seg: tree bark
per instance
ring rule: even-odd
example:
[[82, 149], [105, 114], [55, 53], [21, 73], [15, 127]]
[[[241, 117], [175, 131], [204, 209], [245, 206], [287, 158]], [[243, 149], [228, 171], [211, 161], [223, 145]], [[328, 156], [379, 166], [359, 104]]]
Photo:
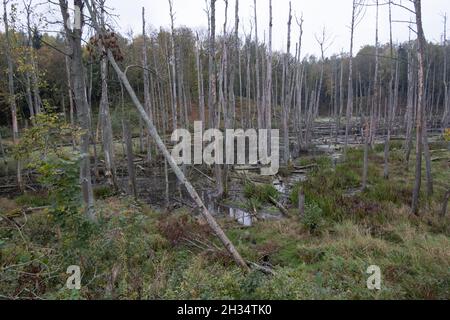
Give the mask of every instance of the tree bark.
[[[4, 12], [3, 20], [4, 20], [6, 43], [6, 50], [8, 81], [8, 100], [11, 112], [12, 123], [13, 139], [13, 144], [16, 145], [19, 143], [19, 128], [18, 119], [16, 98], [15, 94], [14, 79], [14, 68], [12, 54], [12, 45], [10, 35], [9, 24], [7, 12], [7, 5], [8, 1], [3, 0]], [[17, 158], [16, 167], [16, 178], [18, 186], [21, 192], [25, 192], [25, 188], [22, 176], [21, 160]]]
[[[282, 93], [283, 97], [282, 120], [283, 135], [284, 149], [284, 163], [288, 163], [290, 159], [290, 150], [289, 127], [289, 119], [288, 121], [290, 107], [288, 95], [289, 94], [288, 89], [289, 65], [289, 61], [291, 42], [291, 34], [292, 12], [291, 2], [289, 2], [289, 7], [287, 39], [287, 50], [284, 56], [283, 63], [283, 72], [282, 85], [283, 91]], [[270, 31], [269, 35], [270, 51], [270, 68], [272, 68], [271, 45], [272, 47], [272, 6], [270, 12]], [[272, 75], [271, 69], [270, 71], [270, 87], [272, 83]], [[271, 98], [270, 91], [269, 93], [268, 93]], [[271, 91], [271, 86], [269, 89]]]
[[[143, 67], [144, 87], [144, 105], [147, 112], [149, 118], [153, 120], [152, 103], [150, 88], [150, 77], [148, 65], [148, 54], [147, 56], [148, 48], [148, 41], [146, 33], [145, 9], [143, 6], [142, 11], [143, 33], [143, 42], [142, 63]], [[149, 135], [147, 138], [147, 162], [150, 164], [152, 160], [152, 142]]]
[[177, 109], [177, 84], [176, 86], [177, 79], [176, 68], [175, 45], [175, 34], [174, 21], [173, 4], [173, 0], [168, 0], [170, 9], [171, 27], [171, 35], [170, 39], [171, 43], [171, 49], [170, 62], [172, 74], [172, 118], [173, 130], [176, 130], [178, 127], [178, 123], [177, 116], [178, 118]]
[[129, 120], [123, 120], [122, 122], [123, 128], [124, 140], [126, 148], [127, 163], [128, 173], [129, 188], [128, 190], [130, 195], [132, 195], [136, 199], [138, 198], [136, 178], [134, 160], [133, 147], [132, 134], [130, 129]]
[[421, 187], [422, 169], [423, 139], [423, 122], [425, 98], [424, 82], [425, 80], [425, 52], [426, 42], [422, 22], [422, 13], [421, 0], [414, 0], [414, 4], [416, 16], [417, 35], [418, 39], [417, 44], [418, 72], [418, 98], [417, 109], [416, 132], [416, 159], [415, 180], [412, 201], [412, 214], [419, 215], [419, 200]]
[[80, 178], [85, 206], [86, 214], [89, 220], [94, 221], [96, 220], [94, 208], [94, 198], [91, 178], [90, 157], [89, 151], [91, 127], [89, 107], [87, 99], [83, 62], [82, 61], [82, 49], [81, 45], [83, 16], [82, 11], [84, 4], [82, 0], [74, 0], [75, 14], [76, 22], [72, 31], [69, 27], [70, 23], [69, 21], [70, 17], [68, 11], [68, 4], [66, 0], [59, 0], [60, 7], [64, 23], [64, 27], [70, 50], [70, 68], [71, 82], [80, 125], [84, 132], [81, 137], [81, 142], [80, 151], [82, 155], [82, 159], [80, 165]]

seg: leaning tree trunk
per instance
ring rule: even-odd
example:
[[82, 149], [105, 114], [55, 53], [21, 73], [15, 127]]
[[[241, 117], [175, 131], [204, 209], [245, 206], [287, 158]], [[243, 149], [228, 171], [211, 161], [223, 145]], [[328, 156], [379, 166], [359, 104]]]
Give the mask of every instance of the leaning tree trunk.
[[[202, 214], [211, 228], [219, 238], [225, 247], [232, 256], [238, 265], [246, 270], [250, 270], [248, 266], [215, 219], [210, 213], [195, 189], [178, 166], [162, 140], [155, 127], [153, 122], [149, 117], [138, 98], [127, 77], [118, 65], [111, 51], [107, 50], [108, 59], [116, 72], [120, 80], [123, 84], [129, 94], [132, 101], [146, 125], [149, 132], [159, 149], [179, 180], [185, 187], [187, 191], [200, 209]], [[98, 32], [99, 28], [96, 19], [96, 15], [89, 3], [87, 3], [91, 15]], [[215, 12], [215, 0], [211, 0], [212, 6], [212, 11]]]

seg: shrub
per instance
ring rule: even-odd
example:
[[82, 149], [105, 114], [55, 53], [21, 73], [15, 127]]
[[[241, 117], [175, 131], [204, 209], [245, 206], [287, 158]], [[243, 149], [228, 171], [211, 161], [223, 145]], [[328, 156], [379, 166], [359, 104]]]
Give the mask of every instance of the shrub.
[[313, 203], [307, 203], [305, 206], [305, 213], [303, 218], [302, 216], [302, 224], [312, 233], [314, 233], [320, 230], [320, 229], [324, 224], [323, 212], [322, 210], [316, 203], [312, 202]]
[[15, 199], [16, 203], [21, 206], [34, 207], [42, 207], [47, 206], [51, 204], [50, 200], [49, 202], [48, 194], [44, 193], [38, 193], [34, 194], [30, 193], [27, 193], [20, 196]]
[[279, 198], [280, 194], [277, 189], [273, 186], [269, 184], [262, 185], [258, 185], [250, 183], [247, 183], [244, 188], [244, 194], [247, 199], [254, 199], [260, 202], [261, 203], [271, 203], [270, 199], [272, 198], [276, 200]]
[[94, 188], [94, 195], [96, 199], [106, 199], [111, 197], [115, 195], [115, 191], [109, 186], [98, 186]]

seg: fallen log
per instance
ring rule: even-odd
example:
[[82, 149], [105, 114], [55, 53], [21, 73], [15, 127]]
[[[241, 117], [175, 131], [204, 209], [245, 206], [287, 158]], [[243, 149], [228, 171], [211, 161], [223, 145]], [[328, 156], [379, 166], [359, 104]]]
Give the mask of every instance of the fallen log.
[[269, 198], [270, 202], [276, 206], [280, 211], [283, 215], [288, 216], [289, 216], [289, 213], [287, 209], [279, 202], [275, 199], [273, 197], [269, 196]]

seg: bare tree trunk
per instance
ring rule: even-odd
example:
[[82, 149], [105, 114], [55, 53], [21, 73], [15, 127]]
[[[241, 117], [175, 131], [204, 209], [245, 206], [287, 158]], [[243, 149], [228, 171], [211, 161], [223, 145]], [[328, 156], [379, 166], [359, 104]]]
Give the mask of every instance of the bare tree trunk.
[[101, 73], [102, 87], [101, 104], [100, 108], [102, 125], [102, 137], [103, 147], [105, 159], [105, 175], [107, 179], [109, 185], [116, 189], [118, 188], [116, 176], [115, 160], [113, 140], [113, 135], [111, 121], [109, 102], [108, 87], [107, 81], [108, 65], [106, 58], [101, 59]]
[[350, 31], [351, 32], [350, 43], [349, 69], [348, 84], [348, 94], [346, 114], [345, 140], [345, 155], [347, 152], [349, 135], [351, 118], [352, 118], [353, 106], [353, 56], [354, 38], [354, 34], [356, 26], [357, 20], [361, 13], [361, 8], [359, 0], [353, 0], [352, 9], [352, 19]]
[[[150, 77], [148, 65], [148, 58], [147, 54], [148, 50], [148, 41], [146, 33], [145, 9], [143, 6], [142, 11], [143, 33], [143, 42], [142, 63], [143, 67], [144, 87], [144, 105], [149, 116], [149, 118], [153, 120], [152, 102], [151, 98], [150, 87]], [[148, 134], [147, 141], [147, 162], [150, 164], [152, 160], [152, 144], [150, 136]]]
[[446, 216], [447, 212], [448, 204], [450, 197], [450, 190], [448, 190], [445, 195], [444, 198], [444, 199], [441, 212], [441, 217], [444, 218]]
[[[216, 62], [216, 46], [215, 42], [216, 34], [216, 23], [215, 19], [216, 5], [216, 0], [211, 0], [210, 3], [210, 24], [209, 47], [209, 97], [208, 101], [210, 114], [211, 124], [211, 128], [217, 128], [219, 125], [219, 114], [220, 110], [217, 101], [217, 85]], [[224, 192], [223, 177], [221, 165], [216, 164], [215, 167], [216, 189], [216, 196], [218, 199], [221, 198]]]
[[124, 119], [122, 122], [123, 128], [124, 139], [126, 148], [127, 163], [128, 173], [129, 189], [129, 194], [133, 196], [136, 200], [138, 198], [137, 189], [135, 169], [134, 162], [133, 145], [132, 136], [130, 129], [129, 121]]
[[[290, 108], [288, 96], [288, 89], [287, 79], [289, 76], [289, 61], [291, 41], [291, 33], [292, 13], [292, 9], [291, 2], [289, 2], [289, 7], [287, 39], [287, 51], [284, 56], [283, 63], [283, 71], [282, 86], [283, 90], [282, 95], [283, 100], [282, 115], [283, 140], [284, 142], [284, 162], [288, 163], [290, 159], [290, 150], [289, 127], [289, 108]], [[268, 90], [269, 97], [271, 97], [270, 93], [271, 89], [272, 77], [271, 71], [272, 65], [272, 55], [271, 51], [272, 41], [272, 5], [270, 11], [270, 31], [269, 35], [270, 57], [270, 86]]]
[[296, 20], [299, 27], [299, 39], [297, 53], [297, 68], [296, 91], [296, 113], [295, 111], [296, 117], [296, 126], [295, 130], [297, 133], [297, 155], [299, 157], [303, 142], [302, 128], [303, 130], [302, 121], [302, 101], [303, 91], [302, 93], [303, 87], [303, 71], [301, 57], [302, 48], [303, 30], [303, 17], [301, 17], [300, 20]]
[[255, 100], [256, 104], [258, 125], [259, 130], [265, 128], [264, 121], [263, 106], [261, 105], [260, 72], [259, 49], [258, 32], [258, 28], [257, 9], [256, 0], [254, 0], [254, 12], [255, 34], [255, 45], [256, 51], [255, 56], [256, 60], [255, 64], [256, 82]]
[[245, 128], [251, 128], [253, 124], [252, 123], [251, 101], [251, 47], [250, 47], [252, 35], [252, 29], [250, 32], [249, 38], [247, 39], [247, 43], [246, 47], [247, 55], [246, 75], [247, 79], [246, 84], [246, 89], [247, 109], [247, 120]]
[[443, 130], [444, 130], [450, 127], [450, 89], [448, 83], [448, 60], [447, 53], [448, 55], [447, 43], [447, 16], [445, 13], [444, 20], [444, 29], [443, 38], [444, 60], [444, 66], [443, 70], [444, 76], [444, 114], [442, 122], [442, 126]]
[[31, 87], [31, 76], [29, 72], [30, 71], [27, 71], [25, 76], [26, 80], [25, 82], [26, 92], [26, 100], [29, 108], [30, 116], [32, 123], [34, 123], [35, 111], [34, 107], [32, 94]]
[[69, 27], [70, 23], [69, 21], [70, 17], [68, 11], [68, 5], [66, 0], [59, 0], [67, 40], [69, 44], [70, 52], [70, 70], [72, 87], [74, 94], [75, 103], [77, 107], [78, 118], [80, 122], [81, 128], [85, 131], [81, 137], [81, 149], [82, 157], [80, 172], [80, 177], [87, 218], [92, 221], [96, 220], [94, 208], [94, 200], [91, 176], [90, 159], [89, 150], [91, 129], [89, 107], [87, 99], [84, 71], [82, 60], [82, 49], [81, 45], [82, 31], [82, 23], [83, 19], [82, 10], [84, 5], [82, 0], [74, 0], [76, 22], [72, 31]]
[[173, 4], [173, 0], [168, 0], [170, 9], [171, 27], [171, 49], [170, 62], [172, 74], [172, 116], [173, 130], [176, 130], [178, 127], [177, 116], [178, 118], [177, 111], [177, 84], [176, 86], [177, 79], [176, 68], [175, 45], [175, 34], [174, 21]]
[[3, 159], [4, 164], [7, 171], [7, 159], [3, 143], [3, 139], [1, 135], [1, 131], [0, 134], [0, 153]]
[[392, 120], [394, 117], [394, 103], [395, 103], [393, 87], [394, 83], [394, 79], [397, 77], [398, 67], [396, 68], [396, 72], [394, 77], [394, 58], [392, 30], [392, 10], [391, 1], [389, 1], [389, 14], [390, 36], [390, 68], [391, 76], [389, 84], [389, 100], [387, 114], [387, 134], [385, 139], [384, 158], [384, 178], [389, 180], [389, 166], [390, 144], [391, 134]]
[[[116, 175], [115, 160], [113, 138], [113, 134], [111, 122], [108, 87], [108, 64], [107, 57], [102, 57], [100, 62], [101, 84], [100, 118], [102, 136], [102, 140], [105, 162], [105, 175], [107, 179], [107, 183], [116, 190], [118, 190], [118, 185]], [[105, 35], [104, 7], [105, 0], [100, 0], [101, 19], [102, 35]], [[99, 49], [102, 53], [103, 48], [99, 45]], [[98, 143], [94, 140], [94, 144]]]
[[128, 92], [133, 102], [144, 120], [151, 135], [161, 152], [180, 181], [186, 188], [188, 192], [201, 210], [203, 215], [212, 229], [216, 234], [233, 257], [238, 265], [239, 265], [248, 271], [248, 267], [247, 265], [235, 248], [206, 207], [196, 191], [186, 178], [182, 171], [177, 165], [156, 130], [152, 121], [148, 117], [142, 105], [139, 101], [125, 74], [121, 71], [110, 51], [108, 53], [108, 57], [112, 66], [113, 66]]
[[[248, 266], [212, 215], [211, 215], [193, 186], [189, 182], [182, 171], [177, 165], [158, 133], [152, 121], [148, 116], [144, 108], [137, 97], [136, 94], [128, 80], [127, 76], [123, 73], [117, 64], [112, 53], [108, 49], [108, 58], [119, 78], [127, 90], [140, 115], [144, 121], [153, 139], [179, 180], [185, 187], [201, 211], [207, 222], [211, 228], [216, 234], [222, 242], [225, 247], [233, 257], [237, 264], [245, 270], [249, 270]], [[88, 2], [88, 7], [97, 29], [96, 16]], [[215, 13], [215, 0], [211, 0], [212, 8], [212, 12]]]
[[336, 143], [338, 142], [339, 134], [340, 136], [341, 124], [341, 120], [344, 109], [344, 87], [343, 83], [344, 77], [344, 58], [342, 54], [341, 55], [340, 73], [339, 92], [339, 99], [340, 99], [339, 103], [340, 107], [339, 106], [339, 111], [336, 123]]
[[413, 56], [410, 49], [408, 49], [408, 79], [407, 100], [406, 123], [406, 129], [405, 152], [405, 160], [406, 169], [409, 170], [409, 164], [411, 151], [412, 147], [413, 133], [413, 127], [414, 115], [415, 103], [414, 99], [415, 93], [414, 86], [415, 88], [415, 82], [413, 60]]
[[[270, 131], [272, 128], [272, 74], [273, 62], [272, 41], [273, 23], [272, 4], [272, 0], [269, 0], [269, 40], [268, 45], [267, 68], [267, 72], [265, 102], [264, 106], [265, 116], [265, 128], [269, 130], [268, 133], [268, 145], [270, 150], [271, 138]], [[285, 148], [285, 149], [289, 149], [289, 142]]]
[[[11, 112], [12, 121], [13, 141], [14, 145], [17, 145], [19, 142], [19, 128], [17, 112], [17, 107], [14, 84], [14, 69], [12, 55], [12, 47], [10, 35], [9, 24], [7, 12], [7, 1], [3, 0], [4, 12], [3, 20], [4, 20], [6, 43], [6, 54], [8, 69], [8, 88], [9, 92], [8, 100]], [[22, 172], [21, 163], [20, 159], [17, 159], [16, 170], [16, 178], [18, 186], [21, 192], [25, 191], [24, 183], [22, 177]]]
[[418, 39], [417, 43], [418, 49], [417, 48], [418, 68], [418, 100], [417, 109], [416, 132], [416, 162], [415, 181], [412, 200], [412, 210], [413, 214], [418, 215], [419, 211], [419, 199], [421, 187], [422, 169], [423, 139], [423, 122], [425, 98], [424, 82], [425, 80], [425, 50], [426, 42], [422, 22], [422, 13], [421, 0], [414, 0], [414, 4], [416, 16], [417, 33]]
[[30, 72], [31, 80], [31, 86], [33, 93], [33, 98], [34, 114], [37, 114], [41, 112], [42, 104], [39, 87], [38, 68], [37, 63], [35, 58], [35, 54], [32, 41], [32, 28], [31, 24], [32, 4], [32, 0], [28, 0], [28, 2], [24, 2], [24, 4], [27, 21], [28, 44], [30, 52], [29, 53], [29, 62], [33, 70]]
[[200, 47], [201, 45], [199, 37], [197, 32], [197, 43], [195, 46], [196, 60], [197, 70], [198, 92], [199, 107], [200, 119], [201, 120], [204, 125], [205, 123], [205, 109], [204, 88], [204, 83], [202, 65], [200, 51]]

